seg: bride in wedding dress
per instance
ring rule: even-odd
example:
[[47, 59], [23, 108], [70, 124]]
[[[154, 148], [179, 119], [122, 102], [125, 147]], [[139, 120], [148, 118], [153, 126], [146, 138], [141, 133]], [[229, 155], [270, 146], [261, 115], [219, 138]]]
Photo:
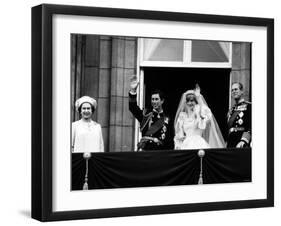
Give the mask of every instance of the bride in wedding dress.
[[194, 90], [189, 90], [182, 94], [181, 100], [178, 107], [174, 122], [175, 134], [174, 140], [175, 144], [175, 149], [196, 149], [219, 148], [225, 148], [225, 143], [218, 125], [213, 115], [204, 98], [200, 93], [200, 89], [198, 84]]

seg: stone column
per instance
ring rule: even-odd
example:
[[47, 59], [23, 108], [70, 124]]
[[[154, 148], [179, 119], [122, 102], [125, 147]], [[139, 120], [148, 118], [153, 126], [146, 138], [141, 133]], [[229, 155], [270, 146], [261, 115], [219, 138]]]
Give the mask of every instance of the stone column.
[[[251, 44], [249, 43], [233, 43], [232, 48], [232, 69], [230, 77], [230, 84], [234, 83], [235, 82], [240, 82], [243, 84], [244, 88], [244, 96], [246, 100], [251, 101]], [[231, 107], [233, 104], [233, 100], [231, 100]], [[230, 92], [231, 90], [231, 85], [230, 87]]]
[[128, 98], [129, 84], [131, 75], [136, 74], [136, 58], [137, 42], [136, 38], [120, 37], [114, 37], [112, 40], [112, 57], [111, 80], [110, 105], [110, 116], [109, 147], [111, 151], [129, 151], [133, 150], [134, 127], [133, 126], [134, 119], [128, 109]]
[[75, 121], [79, 119], [79, 114], [75, 111], [75, 107], [74, 104], [77, 99], [81, 97], [83, 88], [84, 72], [84, 65], [85, 45], [85, 37], [82, 35], [71, 35], [71, 102], [72, 112], [71, 117], [72, 115], [72, 121]]

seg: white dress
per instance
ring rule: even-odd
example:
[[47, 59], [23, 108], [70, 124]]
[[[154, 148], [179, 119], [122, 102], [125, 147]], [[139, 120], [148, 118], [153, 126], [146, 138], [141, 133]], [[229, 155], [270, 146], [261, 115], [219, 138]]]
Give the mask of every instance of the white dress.
[[189, 118], [186, 112], [181, 112], [179, 115], [176, 125], [176, 134], [174, 139], [175, 145], [175, 149], [203, 149], [210, 148], [210, 146], [207, 142], [202, 136], [204, 131], [211, 116], [211, 112], [208, 108], [204, 108], [204, 118], [198, 117], [196, 118], [194, 115], [190, 117]]
[[81, 118], [81, 120], [73, 122], [72, 125], [72, 151], [75, 152], [83, 153], [88, 152], [104, 152], [104, 146], [101, 127], [100, 124], [97, 123], [93, 121], [88, 122], [84, 121]]

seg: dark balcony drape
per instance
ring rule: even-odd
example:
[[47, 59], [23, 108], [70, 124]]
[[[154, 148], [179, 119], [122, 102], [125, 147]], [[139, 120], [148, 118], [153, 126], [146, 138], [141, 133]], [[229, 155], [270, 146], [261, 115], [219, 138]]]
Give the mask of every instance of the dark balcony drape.
[[[172, 150], [169, 151], [133, 152], [92, 153], [88, 163], [89, 167], [88, 174], [88, 183], [89, 189], [121, 188], [130, 187], [165, 186], [174, 185], [185, 185], [198, 184], [200, 169], [200, 157], [198, 157], [198, 150], [178, 151]], [[239, 149], [219, 150], [211, 149], [205, 151], [205, 155], [202, 162], [203, 176], [203, 184], [221, 183], [242, 182], [251, 182], [251, 149]], [[83, 188], [86, 166], [86, 161], [81, 153], [72, 153], [72, 190], [80, 190]]]

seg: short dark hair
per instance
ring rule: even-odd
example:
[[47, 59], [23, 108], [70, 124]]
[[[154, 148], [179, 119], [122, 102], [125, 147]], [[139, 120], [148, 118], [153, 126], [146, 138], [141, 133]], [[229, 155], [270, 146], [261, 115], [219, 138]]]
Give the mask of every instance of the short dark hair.
[[[86, 103], [87, 103], [89, 102], [85, 102], [81, 104], [78, 108], [79, 115], [81, 113], [81, 109], [83, 104]], [[95, 111], [95, 107], [91, 104], [89, 103], [90, 104], [92, 111], [93, 114]]]
[[242, 88], [244, 88], [242, 83], [238, 82], [234, 82], [233, 81], [232, 86], [235, 84], [238, 84], [239, 85], [239, 89], [242, 90], [244, 89]]
[[154, 94], [159, 94], [159, 96], [161, 100], [165, 99], [164, 94], [161, 90], [157, 89], [154, 89], [153, 91], [152, 89], [151, 96]]

